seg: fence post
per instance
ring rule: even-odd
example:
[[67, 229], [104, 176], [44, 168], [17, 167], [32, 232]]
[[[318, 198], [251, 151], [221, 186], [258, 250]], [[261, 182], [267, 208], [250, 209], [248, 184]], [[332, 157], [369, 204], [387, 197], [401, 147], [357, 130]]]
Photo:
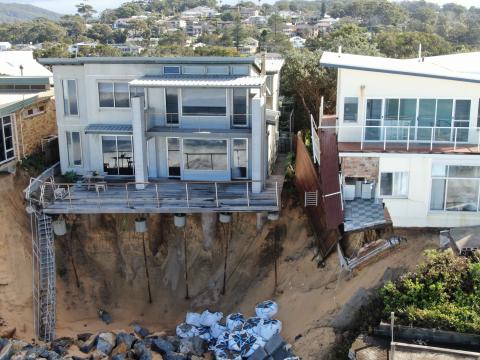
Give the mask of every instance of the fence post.
[[407, 131], [407, 151], [409, 151], [409, 147], [410, 133], [410, 126], [408, 126]]
[[188, 209], [190, 207], [189, 202], [189, 198], [188, 187], [188, 183], [185, 183], [185, 186], [186, 196], [187, 205]]
[[217, 182], [214, 183], [215, 187], [215, 191], [216, 205], [218, 209], [219, 207], [218, 192]]
[[248, 180], [246, 183], [246, 190], [247, 202], [247, 206], [250, 207], [250, 202], [249, 193]]
[[364, 140], [365, 131], [365, 127], [363, 126], [361, 126], [361, 150], [363, 150]]
[[459, 128], [455, 127], [455, 131], [454, 146], [454, 150], [456, 150], [457, 145], [457, 141], [458, 129]]
[[72, 205], [71, 194], [70, 190], [70, 186], [71, 185], [67, 184], [67, 188], [69, 200], [69, 202], [70, 208]]
[[158, 189], [158, 184], [155, 184], [156, 196], [157, 204], [157, 208], [161, 207], [160, 206], [160, 203]]
[[126, 197], [127, 207], [130, 207], [129, 198], [128, 187], [128, 183], [126, 183], [125, 186], [126, 193]]
[[385, 152], [386, 148], [386, 133], [387, 127], [384, 127], [384, 145], [383, 149]]
[[434, 150], [433, 149], [433, 143], [434, 133], [434, 129], [432, 126], [431, 131], [431, 136], [430, 147], [430, 151]]

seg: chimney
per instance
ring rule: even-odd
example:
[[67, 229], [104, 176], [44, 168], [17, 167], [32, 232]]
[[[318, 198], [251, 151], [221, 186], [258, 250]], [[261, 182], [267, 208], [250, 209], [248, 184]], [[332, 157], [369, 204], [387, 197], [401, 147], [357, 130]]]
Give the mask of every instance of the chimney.
[[266, 52], [262, 52], [261, 55], [261, 75], [266, 75]]

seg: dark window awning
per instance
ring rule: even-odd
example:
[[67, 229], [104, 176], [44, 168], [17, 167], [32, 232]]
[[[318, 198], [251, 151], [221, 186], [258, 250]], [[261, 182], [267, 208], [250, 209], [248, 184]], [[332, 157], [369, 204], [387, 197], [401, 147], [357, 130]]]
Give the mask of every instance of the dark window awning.
[[89, 124], [85, 129], [85, 134], [109, 134], [130, 135], [133, 133], [132, 129], [132, 125], [114, 124]]

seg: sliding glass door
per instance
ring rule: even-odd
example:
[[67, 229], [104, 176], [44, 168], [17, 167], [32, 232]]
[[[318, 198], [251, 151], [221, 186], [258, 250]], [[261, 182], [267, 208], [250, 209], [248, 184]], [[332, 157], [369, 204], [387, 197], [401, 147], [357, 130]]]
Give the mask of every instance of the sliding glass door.
[[459, 142], [468, 142], [469, 129], [468, 131], [469, 124], [471, 104], [471, 100], [456, 100], [455, 103], [454, 126], [456, 128], [453, 135], [454, 141]]
[[372, 141], [381, 140], [382, 133], [381, 129], [382, 123], [382, 115], [383, 99], [368, 99], [367, 102], [366, 116], [365, 139]]
[[114, 136], [102, 136], [102, 147], [104, 170], [108, 175], [134, 175], [133, 149], [132, 136]]

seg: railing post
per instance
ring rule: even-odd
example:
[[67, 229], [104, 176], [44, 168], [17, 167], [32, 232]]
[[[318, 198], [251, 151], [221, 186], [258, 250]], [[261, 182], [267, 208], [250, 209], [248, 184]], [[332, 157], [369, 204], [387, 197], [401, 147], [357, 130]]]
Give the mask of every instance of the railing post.
[[161, 207], [160, 206], [160, 203], [158, 189], [158, 185], [156, 182], [155, 186], [156, 196], [157, 204], [157, 208]]
[[128, 183], [126, 183], [125, 186], [126, 195], [126, 199], [127, 207], [130, 207], [129, 198], [128, 187]]
[[432, 127], [431, 130], [431, 136], [430, 147], [430, 151], [434, 150], [433, 149], [433, 145], [434, 131], [434, 127]]
[[387, 127], [382, 128], [384, 129], [384, 145], [383, 149], [385, 152], [386, 148], [386, 133]]
[[186, 196], [187, 205], [188, 209], [190, 207], [189, 202], [189, 198], [188, 187], [188, 183], [185, 183], [185, 186]]
[[281, 206], [279, 204], [279, 198], [278, 185], [278, 181], [275, 182], [276, 198], [276, 203], [277, 207]]
[[215, 187], [215, 191], [216, 205], [218, 209], [219, 207], [218, 192], [217, 182], [214, 183]]
[[71, 208], [72, 205], [71, 194], [70, 190], [70, 186], [71, 185], [67, 184], [67, 189], [69, 200], [69, 204]]
[[454, 149], [455, 151], [457, 146], [457, 142], [458, 128], [457, 127], [453, 128], [455, 129], [454, 134], [455, 132], [454, 143]]
[[364, 141], [365, 131], [365, 126], [361, 126], [361, 150], [363, 150]]
[[409, 151], [409, 147], [410, 133], [410, 126], [408, 126], [407, 129], [407, 151]]
[[247, 206], [250, 207], [250, 202], [249, 193], [248, 180], [246, 183], [246, 190], [247, 202]]
[[480, 152], [480, 132], [478, 127], [476, 128], [477, 130], [478, 137], [477, 142], [477, 152]]

